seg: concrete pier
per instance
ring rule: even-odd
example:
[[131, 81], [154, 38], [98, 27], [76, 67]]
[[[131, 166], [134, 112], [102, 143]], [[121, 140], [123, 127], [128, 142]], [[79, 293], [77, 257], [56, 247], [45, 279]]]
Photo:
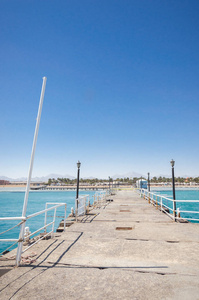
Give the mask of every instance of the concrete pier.
[[[13, 269], [2, 276], [0, 282], [0, 299], [102, 299], [154, 299], [199, 299], [199, 224], [185, 223], [175, 223], [167, 216], [132, 191], [121, 191], [112, 197], [113, 201], [99, 208], [93, 210], [78, 222], [67, 228], [65, 233], [56, 233], [53, 239], [42, 241], [23, 255], [28, 257], [35, 256], [36, 260], [31, 264], [24, 264], [20, 267]], [[13, 261], [0, 261], [1, 269], [12, 267]], [[8, 252], [7, 257], [11, 256]]]

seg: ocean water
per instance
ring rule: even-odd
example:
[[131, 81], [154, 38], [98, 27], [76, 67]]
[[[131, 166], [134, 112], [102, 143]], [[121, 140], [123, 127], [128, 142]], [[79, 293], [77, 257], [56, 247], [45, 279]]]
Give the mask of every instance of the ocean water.
[[[27, 215], [34, 213], [41, 210], [45, 209], [46, 202], [59, 202], [67, 204], [67, 217], [71, 211], [71, 207], [75, 208], [75, 203], [76, 191], [74, 190], [72, 191], [30, 191], [29, 196], [27, 208]], [[22, 213], [25, 191], [18, 189], [14, 191], [4, 191], [0, 190], [0, 217], [21, 217]], [[26, 221], [26, 226], [29, 226], [31, 232], [33, 232], [43, 226], [44, 226], [44, 219], [45, 213], [30, 219]], [[13, 226], [17, 225], [21, 221], [9, 221], [0, 221], [0, 233], [8, 229]], [[20, 227], [17, 227], [12, 230], [0, 236], [1, 239], [12, 238], [18, 238], [20, 229]], [[64, 206], [57, 209], [57, 216], [61, 216], [61, 218], [56, 218], [55, 225], [55, 231], [58, 226], [61, 220], [64, 215]], [[89, 195], [89, 199], [92, 205], [95, 191], [81, 191], [80, 189], [79, 195]], [[0, 253], [13, 244], [13, 242], [0, 242]], [[54, 212], [53, 210], [48, 212], [47, 224], [52, 220], [52, 216]], [[51, 226], [48, 228], [51, 229]]]
[[[176, 200], [188, 200], [188, 202], [176, 202], [176, 208], [179, 208], [181, 217], [183, 218], [198, 219], [199, 219], [199, 214], [191, 212], [199, 212], [199, 203], [195, 203], [190, 201], [193, 200], [199, 200], [199, 190], [198, 188], [192, 189], [187, 188], [185, 189], [176, 189], [175, 192]], [[160, 189], [156, 190], [151, 191], [157, 194], [164, 196], [170, 199], [173, 199], [173, 191], [168, 189]], [[170, 208], [173, 208], [173, 203], [163, 198], [163, 204], [164, 204]], [[191, 222], [194, 222], [199, 223], [199, 221], [188, 220]], [[180, 211], [191, 211], [183, 213]]]

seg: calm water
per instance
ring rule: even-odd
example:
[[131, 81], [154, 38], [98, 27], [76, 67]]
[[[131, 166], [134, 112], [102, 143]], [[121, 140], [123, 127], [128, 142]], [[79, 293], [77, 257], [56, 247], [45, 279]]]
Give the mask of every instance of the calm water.
[[[67, 216], [71, 211], [71, 207], [75, 208], [75, 201], [76, 191], [32, 191], [29, 193], [29, 197], [27, 209], [27, 215], [34, 213], [41, 210], [45, 209], [45, 202], [61, 202], [67, 204]], [[0, 217], [11, 217], [22, 216], [22, 211], [25, 191], [0, 191]], [[30, 227], [30, 231], [33, 232], [43, 226], [44, 226], [44, 214], [39, 215], [39, 216], [32, 218], [25, 223]], [[0, 221], [0, 233], [19, 223], [19, 221]], [[18, 238], [19, 234], [19, 227], [16, 228], [0, 236], [1, 239], [10, 238]], [[80, 191], [80, 195], [88, 195], [89, 193], [90, 202], [93, 203], [93, 197], [92, 197], [95, 193], [95, 191]], [[6, 249], [6, 248], [13, 243], [4, 243], [0, 242], [0, 253]], [[57, 208], [57, 215], [64, 216], [64, 207]], [[57, 228], [62, 218], [56, 218], [55, 229]], [[53, 215], [53, 210], [48, 213], [49, 217], [47, 221], [49, 222], [53, 219], [49, 215]]]
[[[176, 197], [176, 200], [189, 200], [190, 202], [186, 203], [176, 202], [176, 208], [179, 208], [180, 210], [181, 211], [198, 211], [199, 213], [199, 203], [192, 203], [191, 204], [191, 200], [199, 200], [199, 189], [189, 189], [185, 188], [187, 189], [176, 189], [175, 193]], [[173, 190], [161, 189], [160, 190], [152, 191], [159, 195], [162, 195], [171, 199], [173, 199]], [[186, 218], [197, 219], [195, 218], [199, 219], [199, 214], [193, 213], [183, 213], [181, 212], [181, 217]], [[173, 204], [171, 201], [165, 200], [163, 198], [163, 204], [164, 204], [170, 208], [173, 208]], [[193, 221], [189, 220], [191, 222], [195, 222], [199, 223], [197, 221]]]

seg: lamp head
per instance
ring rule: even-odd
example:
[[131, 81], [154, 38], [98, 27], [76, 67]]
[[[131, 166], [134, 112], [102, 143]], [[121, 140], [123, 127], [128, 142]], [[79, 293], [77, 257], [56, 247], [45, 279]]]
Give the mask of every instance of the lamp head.
[[176, 162], [172, 159], [170, 162], [172, 167], [174, 167], [175, 163]]
[[77, 163], [77, 168], [80, 169], [81, 163], [79, 160]]

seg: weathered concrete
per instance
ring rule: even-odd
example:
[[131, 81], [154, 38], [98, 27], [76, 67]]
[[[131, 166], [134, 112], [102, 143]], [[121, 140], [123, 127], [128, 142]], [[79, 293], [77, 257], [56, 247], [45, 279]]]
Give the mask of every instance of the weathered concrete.
[[[0, 299], [125, 299], [199, 299], [199, 224], [189, 224], [174, 223], [169, 217], [157, 210], [145, 200], [138, 197], [135, 193], [128, 191], [121, 191], [113, 197], [114, 201], [104, 207], [92, 211], [90, 215], [66, 229], [66, 233], [57, 233], [53, 239], [42, 241], [29, 250], [38, 253], [36, 262], [13, 269], [1, 277], [0, 290]], [[126, 231], [124, 227], [133, 227]], [[117, 227], [124, 230], [116, 230]]]

